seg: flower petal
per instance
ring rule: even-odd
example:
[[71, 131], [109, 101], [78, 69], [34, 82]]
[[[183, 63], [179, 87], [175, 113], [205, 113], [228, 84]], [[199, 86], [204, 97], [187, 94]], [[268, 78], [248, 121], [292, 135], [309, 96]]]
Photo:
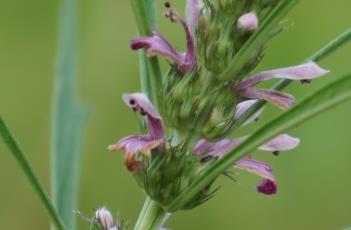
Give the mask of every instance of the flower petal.
[[159, 54], [163, 56], [169, 60], [178, 63], [179, 65], [183, 65], [184, 59], [183, 55], [177, 52], [161, 34], [156, 31], [153, 31], [152, 36], [148, 37], [142, 37], [137, 39], [133, 39], [130, 44], [130, 45], [133, 50], [137, 50], [142, 48], [146, 48], [147, 52], [147, 55], [150, 57]]
[[275, 179], [272, 173], [272, 170], [270, 166], [269, 165], [254, 159], [248, 158], [244, 158], [240, 160], [233, 166], [236, 168], [245, 170], [255, 174], [263, 178], [268, 179], [272, 181], [275, 181]]
[[220, 157], [222, 156], [233, 149], [244, 140], [245, 136], [240, 138], [234, 139], [223, 139], [217, 142], [211, 142], [204, 139], [199, 140], [197, 143], [194, 148], [194, 154], [199, 155], [210, 155], [214, 157]]
[[112, 151], [122, 150], [128, 154], [131, 153], [135, 153], [139, 152], [143, 154], [144, 155], [149, 155], [151, 151], [151, 150], [156, 148], [162, 143], [162, 139], [155, 140], [155, 139], [150, 138], [150, 136], [146, 135], [139, 135], [141, 136], [136, 135], [132, 135], [124, 138], [119, 141], [115, 144], [109, 145], [108, 148], [111, 152]]
[[300, 139], [298, 138], [296, 138], [286, 134], [281, 134], [271, 140], [258, 148], [261, 150], [266, 151], [273, 151], [271, 152], [279, 151], [290, 150], [295, 148], [299, 145], [300, 141]]
[[272, 70], [264, 71], [253, 76], [239, 83], [236, 88], [240, 90], [253, 86], [263, 81], [268, 80], [274, 78], [280, 78], [294, 80], [310, 80], [315, 78], [320, 77], [328, 73], [329, 71], [322, 68], [314, 62], [311, 61], [300, 65]]
[[257, 29], [259, 22], [257, 16], [255, 12], [248, 12], [250, 13], [246, 13], [242, 15], [241, 15], [237, 21], [237, 28], [242, 31], [254, 31]]
[[197, 23], [198, 16], [201, 8], [202, 8], [203, 4], [202, 0], [187, 0], [186, 3], [186, 21], [190, 31], [193, 37], [195, 36], [195, 31]]
[[145, 94], [141, 93], [133, 93], [131, 94], [124, 94], [123, 97], [124, 102], [135, 111], [140, 113], [141, 114], [146, 116], [146, 119], [148, 123], [149, 133], [150, 138], [155, 139], [162, 139], [163, 137], [163, 128], [162, 119], [161, 117], [149, 100]]
[[242, 91], [241, 96], [245, 98], [250, 98], [252, 99], [257, 98], [265, 100], [275, 105], [284, 110], [285, 110], [289, 108], [295, 104], [295, 100], [293, 96], [279, 91], [269, 90], [250, 88], [246, 89], [248, 90]]
[[277, 186], [275, 181], [272, 181], [268, 179], [264, 179], [257, 185], [256, 190], [257, 188], [257, 192], [262, 193], [266, 195], [272, 195], [276, 193], [277, 191]]
[[112, 151], [122, 150], [128, 155], [133, 155], [139, 152], [144, 155], [149, 155], [153, 149], [158, 148], [163, 148], [164, 143], [164, 139], [163, 126], [162, 119], [145, 94], [141, 93], [134, 93], [132, 94], [124, 94], [123, 97], [124, 102], [135, 111], [139, 113], [144, 116], [147, 122], [148, 126], [148, 133], [144, 135], [134, 135], [126, 137], [122, 139], [115, 144], [108, 146], [108, 149]]
[[[235, 119], [237, 119], [242, 115], [252, 106], [258, 101], [258, 99], [255, 99], [251, 100], [246, 100], [242, 102], [239, 103], [236, 107], [235, 115]], [[247, 120], [243, 125], [245, 125], [250, 123], [258, 119], [258, 118], [261, 114], [263, 112], [263, 108], [259, 110], [249, 118]]]

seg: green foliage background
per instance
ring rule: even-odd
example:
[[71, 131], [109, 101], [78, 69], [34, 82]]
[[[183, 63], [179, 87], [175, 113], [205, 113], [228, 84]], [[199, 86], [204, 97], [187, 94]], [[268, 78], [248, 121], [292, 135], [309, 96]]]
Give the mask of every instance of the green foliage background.
[[[225, 229], [255, 230], [262, 229], [315, 229], [322, 230], [343, 228], [351, 225], [351, 102], [347, 102], [295, 129], [290, 133], [301, 138], [302, 142], [298, 149], [283, 153], [278, 157], [260, 152], [253, 154], [258, 158], [271, 163], [279, 184], [279, 193], [272, 197], [263, 196], [255, 192], [256, 177], [242, 173], [237, 174], [238, 184], [223, 178], [216, 183], [222, 186], [216, 197], [196, 210], [176, 213], [168, 224], [173, 229]], [[132, 112], [122, 103], [121, 93], [138, 91], [138, 73], [137, 54], [129, 49], [129, 41], [136, 33], [134, 18], [131, 12], [129, 1], [103, 1], [79, 0], [78, 24], [79, 70], [79, 93], [81, 100], [90, 107], [90, 115], [84, 138], [81, 157], [81, 181], [79, 195], [79, 210], [88, 215], [92, 214], [94, 208], [105, 205], [112, 211], [134, 223], [143, 201], [144, 196], [123, 166], [122, 155], [109, 153], [105, 147], [123, 136], [138, 132], [137, 124]], [[0, 0], [0, 111], [31, 160], [45, 186], [49, 189], [49, 157], [51, 98], [53, 87], [53, 77], [56, 48], [58, 1], [30, 0]], [[288, 15], [290, 28], [272, 41], [267, 49], [266, 56], [259, 69], [265, 69], [297, 64], [330, 40], [351, 26], [350, 0], [304, 0]], [[16, 163], [1, 142], [0, 147], [0, 229], [49, 229], [48, 218]], [[292, 93], [299, 99], [343, 73], [351, 72], [351, 45], [347, 45], [321, 63], [323, 67], [331, 70], [332, 74], [309, 85], [294, 84], [286, 90]], [[159, 30], [180, 48], [184, 48], [184, 37], [179, 25], [171, 24], [162, 15], [159, 9]], [[280, 111], [269, 106], [262, 120], [266, 120]], [[185, 3], [179, 0], [172, 2], [181, 12]], [[86, 224], [78, 220], [79, 229], [87, 229]], [[242, 129], [240, 134], [249, 132], [253, 126]], [[161, 10], [163, 1], [156, 0]]]

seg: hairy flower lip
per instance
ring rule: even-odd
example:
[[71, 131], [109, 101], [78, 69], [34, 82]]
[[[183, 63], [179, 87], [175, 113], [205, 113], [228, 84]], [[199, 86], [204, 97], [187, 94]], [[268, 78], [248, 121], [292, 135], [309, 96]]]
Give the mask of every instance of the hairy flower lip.
[[240, 82], [233, 87], [233, 90], [239, 94], [242, 98], [251, 99], [262, 99], [274, 104], [275, 105], [284, 110], [289, 108], [296, 103], [294, 97], [288, 94], [277, 91], [271, 90], [257, 89], [253, 87], [263, 81], [269, 80], [274, 78], [294, 80], [305, 81], [309, 81], [316, 78], [326, 75], [329, 71], [322, 68], [314, 62], [311, 61], [300, 65], [282, 68], [265, 71], [259, 73], [247, 79]]
[[[256, 191], [267, 195], [271, 195], [276, 193], [277, 187], [275, 179], [272, 173], [271, 167], [267, 164], [254, 159], [247, 157], [245, 157], [240, 160], [234, 164], [234, 168], [242, 169], [255, 174], [263, 178], [263, 180], [256, 186]], [[235, 148], [243, 141], [247, 138], [245, 137], [242, 137], [234, 139], [223, 139], [217, 142], [210, 142], [204, 139], [199, 140], [193, 149], [193, 153], [196, 155], [212, 156], [215, 158], [221, 157]], [[260, 150], [270, 151], [275, 153], [281, 151], [294, 149], [299, 145], [300, 141], [298, 138], [295, 138], [286, 134], [281, 134], [272, 139], [266, 143], [257, 148]]]
[[187, 13], [187, 22], [176, 12], [169, 8], [165, 15], [173, 21], [180, 23], [184, 30], [186, 36], [187, 46], [186, 52], [182, 53], [176, 51], [171, 45], [160, 33], [155, 30], [153, 31], [151, 36], [141, 37], [136, 39], [132, 39], [130, 44], [131, 50], [137, 50], [142, 48], [146, 49], [147, 56], [150, 57], [154, 56], [158, 54], [173, 62], [178, 64], [181, 72], [185, 73], [197, 67], [196, 49], [195, 44], [194, 33], [200, 6], [202, 1], [196, 0], [190, 0], [192, 1], [187, 1], [187, 5], [186, 9]]
[[118, 141], [117, 143], [109, 145], [108, 148], [111, 151], [123, 150], [125, 153], [125, 163], [129, 171], [136, 173], [142, 166], [140, 161], [135, 158], [135, 154], [140, 153], [145, 156], [150, 155], [152, 150], [157, 149], [161, 152], [164, 148], [164, 136], [162, 118], [151, 103], [146, 95], [142, 93], [134, 93], [130, 94], [124, 94], [123, 99], [126, 104], [136, 112], [137, 112], [144, 116], [148, 126], [148, 133], [143, 135], [134, 135], [128, 136]]

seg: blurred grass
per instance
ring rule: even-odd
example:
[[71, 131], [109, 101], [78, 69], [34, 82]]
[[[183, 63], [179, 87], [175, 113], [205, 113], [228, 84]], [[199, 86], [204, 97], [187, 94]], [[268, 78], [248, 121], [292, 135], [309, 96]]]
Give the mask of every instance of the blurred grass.
[[[351, 126], [351, 103], [349, 102], [320, 116], [297, 128], [291, 134], [299, 136], [302, 140], [301, 147], [273, 158], [270, 154], [256, 153], [256, 157], [271, 163], [279, 184], [279, 194], [274, 197], [261, 196], [253, 191], [258, 178], [243, 173], [238, 175], [239, 183], [235, 184], [223, 177], [218, 183], [223, 187], [215, 198], [198, 209], [176, 214], [168, 224], [173, 229], [241, 229], [245, 230], [266, 229], [317, 229], [321, 230], [338, 229], [351, 225], [351, 179], [351, 144], [350, 140]], [[92, 109], [82, 151], [81, 182], [79, 194], [79, 210], [90, 215], [95, 208], [105, 204], [112, 211], [134, 221], [143, 202], [143, 195], [123, 166], [121, 154], [111, 154], [106, 149], [107, 145], [126, 135], [138, 132], [138, 127], [130, 110], [125, 107], [121, 99], [121, 94], [138, 90], [137, 54], [129, 50], [128, 43], [135, 33], [134, 18], [129, 7], [129, 1], [88, 1], [79, 1], [79, 39], [78, 43], [80, 55], [80, 96]], [[44, 183], [49, 189], [49, 134], [51, 99], [56, 41], [58, 1], [34, 0], [30, 1], [2, 0], [0, 4], [0, 110], [28, 154]], [[351, 25], [351, 17], [349, 13], [351, 2], [346, 0], [330, 1], [326, 0], [301, 2], [288, 17], [292, 27], [271, 42], [260, 70], [299, 63], [320, 47]], [[44, 212], [35, 198], [19, 168], [8, 154], [2, 154], [6, 150], [1, 142], [0, 147], [0, 179], [1, 183], [0, 198], [0, 229], [48, 229], [49, 224]], [[287, 90], [301, 99], [305, 93], [329, 83], [333, 77], [350, 71], [351, 45], [348, 45], [320, 64], [333, 71], [328, 77], [302, 87], [298, 84], [291, 85]], [[162, 17], [159, 10], [159, 23], [161, 32], [181, 48], [185, 45], [182, 29]], [[263, 118], [267, 119], [279, 110], [269, 106]], [[86, 229], [86, 225], [78, 219], [79, 229]], [[180, 12], [183, 8], [174, 2]], [[159, 7], [164, 3], [157, 0]], [[243, 131], [252, 130], [250, 126]]]

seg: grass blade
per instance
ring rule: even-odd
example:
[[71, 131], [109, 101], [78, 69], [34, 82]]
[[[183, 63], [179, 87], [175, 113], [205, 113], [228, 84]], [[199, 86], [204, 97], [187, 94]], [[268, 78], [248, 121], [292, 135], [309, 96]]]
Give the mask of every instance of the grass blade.
[[83, 124], [86, 116], [86, 112], [76, 101], [76, 87], [75, 83], [77, 75], [76, 72], [76, 49], [75, 44], [76, 34], [75, 23], [76, 17], [75, 0], [61, 0], [61, 10], [59, 18], [58, 47], [57, 70], [55, 78], [55, 89], [53, 97], [52, 137], [51, 155], [52, 165], [52, 190], [54, 203], [65, 224], [69, 230], [75, 229], [75, 216], [73, 212], [76, 208], [77, 198], [79, 159], [79, 150]]
[[194, 180], [191, 187], [187, 190], [184, 191], [166, 208], [170, 211], [174, 211], [181, 207], [209, 184], [226, 170], [231, 167], [236, 161], [240, 159], [248, 153], [252, 151], [265, 142], [277, 135], [320, 113], [337, 105], [346, 100], [351, 98], [351, 73], [337, 80], [316, 92], [288, 111], [280, 115], [257, 130], [233, 150], [203, 170], [199, 177]]
[[48, 196], [35, 173], [34, 170], [26, 156], [19, 146], [7, 127], [4, 121], [0, 115], [0, 135], [3, 140], [12, 154], [15, 158], [29, 181], [32, 187], [42, 204], [46, 210], [49, 217], [57, 230], [64, 230], [65, 227], [57, 211]]

